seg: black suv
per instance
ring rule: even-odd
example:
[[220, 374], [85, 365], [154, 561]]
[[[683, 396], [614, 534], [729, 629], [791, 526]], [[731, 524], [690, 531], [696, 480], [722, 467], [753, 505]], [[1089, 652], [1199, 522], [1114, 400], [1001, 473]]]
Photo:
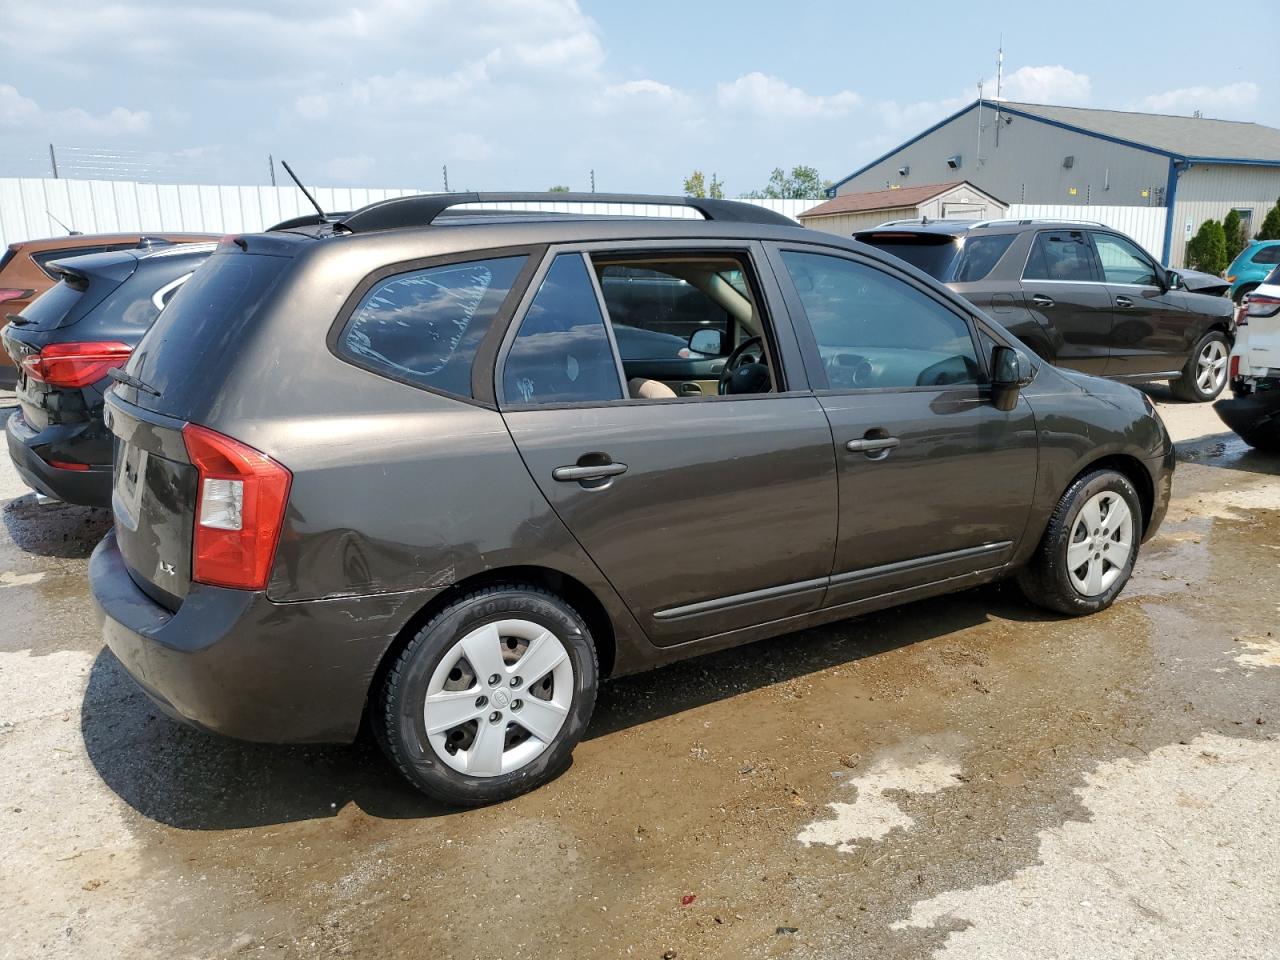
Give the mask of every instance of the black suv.
[[880, 251], [733, 201], [581, 195], [556, 200], [687, 205], [705, 220], [465, 211], [463, 204], [546, 201], [546, 194], [401, 197], [326, 223], [228, 239], [166, 308], [107, 397], [107, 420], [117, 439], [113, 531], [94, 552], [89, 571], [108, 646], [162, 709], [206, 729], [257, 741], [351, 741], [365, 717], [393, 763], [418, 787], [453, 803], [492, 802], [538, 785], [564, 768], [593, 711], [598, 680], [1015, 574], [1031, 600], [1068, 615], [1098, 611], [1113, 602], [1166, 509], [1175, 455], [1168, 435], [1146, 397], [1130, 387], [1050, 367], [952, 291]]
[[0, 341], [17, 368], [16, 397], [20, 405], [5, 424], [10, 457], [23, 481], [44, 497], [91, 506], [111, 506], [113, 438], [103, 423], [103, 396], [112, 381], [109, 371], [122, 366], [167, 302], [214, 250], [215, 243], [187, 243], [156, 248], [120, 250], [53, 261], [45, 266], [59, 281], [30, 304], [0, 332]]
[[1135, 241], [1101, 224], [1029, 220], [965, 221], [896, 221], [854, 235], [860, 241], [890, 252], [943, 282], [990, 315], [1049, 362], [1088, 373], [1131, 382], [1169, 380], [1174, 395], [1186, 401], [1212, 401], [1227, 383], [1234, 306], [1224, 298], [1190, 291], [1175, 272], [1158, 265]]

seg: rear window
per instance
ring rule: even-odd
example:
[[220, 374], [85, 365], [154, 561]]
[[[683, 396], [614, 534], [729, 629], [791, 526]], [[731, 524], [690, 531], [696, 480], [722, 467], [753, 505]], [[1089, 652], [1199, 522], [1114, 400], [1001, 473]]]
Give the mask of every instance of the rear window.
[[[166, 409], [181, 410], [174, 395], [183, 394], [193, 397], [213, 397], [217, 381], [226, 374], [213, 359], [234, 354], [245, 327], [252, 323], [290, 258], [238, 253], [215, 253], [184, 283], [160, 313], [153, 326], [135, 350], [127, 369], [165, 395]], [[139, 393], [135, 402], [145, 407], [154, 405], [151, 395]]]
[[976, 282], [985, 279], [1011, 245], [1016, 235], [1011, 233], [1000, 235], [969, 236], [964, 242], [960, 258], [955, 270], [953, 280], [959, 283]]
[[937, 279], [945, 281], [961, 247], [956, 238], [948, 235], [918, 234], [862, 234], [858, 239], [905, 261]]
[[61, 281], [31, 302], [22, 312], [21, 316], [28, 321], [31, 327], [50, 330], [59, 327], [67, 316], [78, 306], [85, 291]]

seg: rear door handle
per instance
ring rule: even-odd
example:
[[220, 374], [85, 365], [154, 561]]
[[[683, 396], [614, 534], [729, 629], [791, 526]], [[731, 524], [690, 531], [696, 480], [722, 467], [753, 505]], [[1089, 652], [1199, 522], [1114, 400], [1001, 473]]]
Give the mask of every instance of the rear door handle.
[[1129, 308], [1133, 307], [1133, 302], [1128, 296], [1117, 296], [1114, 301], [1116, 306], [1120, 308]]
[[863, 452], [869, 454], [895, 449], [900, 445], [900, 440], [895, 437], [884, 437], [886, 438], [858, 439], [848, 441], [845, 448], [851, 452]]
[[1051, 298], [1042, 294], [1038, 294], [1033, 296], [1031, 300], [1032, 304], [1038, 307], [1049, 308], [1055, 306], [1055, 301]]
[[608, 463], [604, 464], [583, 466], [578, 465], [557, 467], [553, 471], [553, 477], [556, 481], [565, 482], [579, 482], [605, 479], [623, 474], [629, 469], [625, 463]]

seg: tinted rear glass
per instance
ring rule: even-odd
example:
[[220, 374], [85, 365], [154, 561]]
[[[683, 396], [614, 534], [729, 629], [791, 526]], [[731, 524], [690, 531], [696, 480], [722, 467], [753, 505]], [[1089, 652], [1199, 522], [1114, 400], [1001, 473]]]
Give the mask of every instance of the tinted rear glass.
[[930, 235], [914, 236], [863, 234], [859, 239], [901, 259], [939, 280], [948, 280], [950, 271], [959, 251], [959, 245], [955, 238], [947, 236], [941, 237]]
[[[174, 295], [134, 352], [127, 369], [164, 394], [171, 385], [173, 394], [185, 394], [194, 397], [211, 396], [223, 374], [215, 359], [233, 355], [237, 343], [267, 298], [290, 258], [236, 253], [215, 253]], [[139, 393], [136, 402], [144, 406], [156, 405], [152, 395]]]
[[1023, 279], [1077, 282], [1089, 282], [1098, 280], [1093, 271], [1093, 253], [1082, 231], [1063, 231], [1059, 232], [1043, 232], [1038, 234], [1024, 270]]
[[1010, 246], [1015, 238], [1015, 234], [969, 236], [964, 243], [953, 279], [956, 283], [976, 282], [985, 279]]
[[56, 329], [74, 311], [81, 302], [84, 292], [62, 281], [39, 296], [23, 310], [21, 316], [28, 321], [30, 327], [42, 329]]
[[342, 352], [363, 366], [418, 385], [465, 397], [472, 397], [472, 365], [477, 349], [507, 297], [527, 257], [517, 256], [445, 265], [393, 276], [378, 283], [362, 300], [344, 330], [339, 344]]

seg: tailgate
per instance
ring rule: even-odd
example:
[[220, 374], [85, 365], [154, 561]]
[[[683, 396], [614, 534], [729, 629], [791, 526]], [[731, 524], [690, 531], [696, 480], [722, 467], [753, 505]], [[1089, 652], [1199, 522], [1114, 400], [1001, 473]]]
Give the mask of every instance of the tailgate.
[[1268, 368], [1273, 371], [1280, 370], [1280, 312], [1269, 317], [1250, 316], [1248, 320], [1247, 348], [1248, 354], [1245, 360], [1249, 366], [1255, 368]]
[[183, 422], [138, 407], [119, 398], [114, 391], [107, 392], [106, 421], [116, 438], [112, 504], [118, 546], [132, 578], [153, 600], [175, 611], [190, 588], [193, 528], [199, 475], [188, 459], [182, 433]]

